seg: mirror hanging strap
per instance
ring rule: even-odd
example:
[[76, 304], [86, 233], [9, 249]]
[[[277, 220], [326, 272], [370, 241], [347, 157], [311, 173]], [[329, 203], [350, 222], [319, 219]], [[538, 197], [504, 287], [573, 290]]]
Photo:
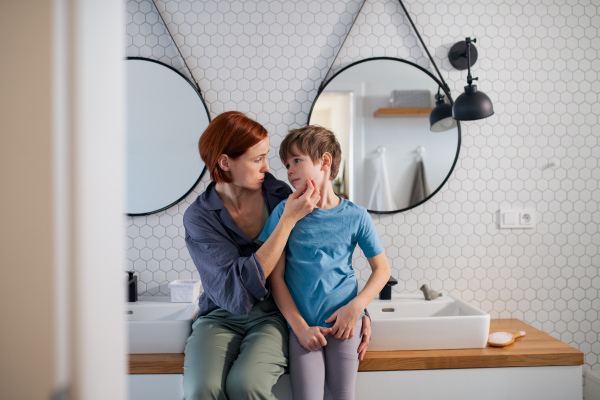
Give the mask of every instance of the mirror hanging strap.
[[[416, 34], [424, 49], [430, 60], [438, 74], [442, 83], [444, 90], [448, 93], [450, 93], [450, 89], [439, 70], [437, 66], [425, 44], [421, 36], [407, 10], [402, 0], [398, 0], [414, 31]], [[452, 100], [453, 99], [449, 98], [450, 103], [452, 104]]]
[[173, 44], [177, 51], [183, 61], [186, 68], [187, 69], [191, 79], [202, 98], [204, 99], [204, 95], [203, 95], [198, 83], [192, 73], [187, 63], [175, 41], [161, 13], [156, 5], [155, 0], [151, 0], [165, 28], [171, 39]]
[[358, 17], [361, 13], [364, 6], [367, 0], [364, 0], [353, 21], [342, 43], [338, 49], [338, 51], [333, 59], [329, 68], [323, 80], [320, 84], [318, 89], [317, 96], [321, 93], [324, 88], [328, 76], [332, 68], [334, 63], [338, 56], [345, 43], [345, 42], [351, 31], [351, 30], [355, 23]]

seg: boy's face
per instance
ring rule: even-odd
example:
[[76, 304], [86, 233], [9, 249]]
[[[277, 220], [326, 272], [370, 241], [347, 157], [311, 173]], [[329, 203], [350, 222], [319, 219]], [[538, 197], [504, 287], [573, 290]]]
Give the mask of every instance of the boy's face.
[[295, 189], [302, 188], [306, 183], [308, 179], [314, 180], [319, 187], [327, 178], [328, 169], [324, 169], [321, 161], [320, 160], [315, 164], [309, 156], [301, 153], [298, 149], [296, 145], [292, 145], [290, 153], [284, 164], [287, 170], [288, 180]]

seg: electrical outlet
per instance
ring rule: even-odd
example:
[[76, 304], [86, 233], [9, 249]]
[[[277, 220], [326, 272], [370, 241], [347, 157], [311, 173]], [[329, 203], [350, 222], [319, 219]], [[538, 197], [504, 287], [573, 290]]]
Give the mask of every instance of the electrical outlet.
[[535, 214], [534, 210], [530, 209], [514, 210], [502, 210], [502, 209], [498, 211], [497, 219], [499, 228], [503, 229], [522, 228], [533, 228], [535, 225]]
[[521, 225], [525, 225], [528, 226], [533, 224], [533, 217], [531, 213], [529, 212], [521, 212], [520, 215], [520, 221]]

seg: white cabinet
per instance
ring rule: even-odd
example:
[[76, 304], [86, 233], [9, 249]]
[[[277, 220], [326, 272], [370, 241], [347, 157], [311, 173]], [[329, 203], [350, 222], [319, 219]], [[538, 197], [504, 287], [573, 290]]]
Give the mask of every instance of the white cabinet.
[[[433, 400], [480, 400], [533, 399], [556, 400], [582, 400], [582, 366], [549, 366], [547, 367], [517, 367], [397, 371], [359, 372], [357, 381], [356, 400], [389, 399], [399, 400], [406, 399]], [[180, 400], [182, 396], [182, 375], [176, 374], [165, 375], [150, 374], [146, 375], [129, 375], [129, 400]], [[288, 375], [283, 375], [273, 389], [278, 400], [292, 400]]]
[[128, 400], [182, 400], [182, 381], [183, 375], [179, 374], [137, 374], [133, 375], [128, 375]]
[[392, 399], [397, 400], [408, 399], [431, 400], [514, 400], [518, 399], [545, 400], [582, 400], [582, 366], [550, 366], [548, 367], [515, 367], [493, 368], [453, 369], [398, 371], [366, 372], [358, 373], [356, 399]]
[[[183, 375], [179, 374], [138, 374], [134, 375], [128, 375], [128, 400], [181, 400], [183, 395], [182, 386]], [[285, 374], [279, 380], [273, 389], [273, 392], [278, 400], [292, 400], [290, 386], [289, 375]]]

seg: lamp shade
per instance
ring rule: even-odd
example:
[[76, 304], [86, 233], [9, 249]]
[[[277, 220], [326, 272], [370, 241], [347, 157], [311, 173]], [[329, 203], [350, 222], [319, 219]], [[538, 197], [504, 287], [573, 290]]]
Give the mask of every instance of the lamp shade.
[[429, 118], [430, 122], [430, 130], [433, 132], [439, 132], [449, 130], [455, 128], [457, 124], [456, 120], [452, 116], [452, 106], [444, 101], [442, 97], [441, 99], [437, 100], [435, 107], [432, 111]]
[[455, 101], [452, 110], [452, 116], [459, 121], [468, 121], [482, 119], [490, 116], [494, 114], [492, 102], [486, 94], [478, 91], [476, 85], [465, 86], [465, 92], [458, 97]]

